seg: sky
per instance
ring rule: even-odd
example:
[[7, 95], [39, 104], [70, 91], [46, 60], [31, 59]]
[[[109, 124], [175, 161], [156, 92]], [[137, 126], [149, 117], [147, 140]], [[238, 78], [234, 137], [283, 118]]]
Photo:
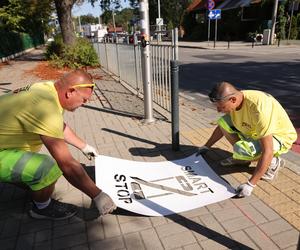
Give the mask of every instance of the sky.
[[[72, 10], [73, 17], [74, 16], [75, 16], [91, 14], [94, 16], [98, 16], [102, 14], [101, 7], [100, 9], [99, 1], [94, 4], [94, 8], [88, 1], [84, 1], [84, 3], [83, 4], [79, 6], [75, 5], [74, 6]], [[121, 3], [122, 7], [129, 7], [129, 1], [124, 2], [124, 0], [122, 0]]]

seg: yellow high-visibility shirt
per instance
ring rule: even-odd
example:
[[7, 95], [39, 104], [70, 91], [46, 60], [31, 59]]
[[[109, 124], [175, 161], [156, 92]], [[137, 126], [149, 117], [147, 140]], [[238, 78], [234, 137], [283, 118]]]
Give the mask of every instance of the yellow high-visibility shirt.
[[293, 125], [286, 112], [279, 102], [271, 95], [261, 91], [251, 90], [245, 90], [241, 92], [244, 94], [244, 100], [241, 108], [230, 113], [231, 118], [234, 125], [241, 133], [250, 138], [258, 140], [268, 135], [272, 135], [283, 143], [286, 148], [289, 149], [297, 138], [297, 134], [295, 129]]
[[58, 95], [53, 82], [43, 82], [33, 84], [1, 96], [0, 97], [0, 149], [12, 148], [35, 152], [38, 152], [43, 144], [41, 140], [40, 135], [63, 139], [64, 138], [63, 131], [63, 109], [60, 104], [58, 97]]

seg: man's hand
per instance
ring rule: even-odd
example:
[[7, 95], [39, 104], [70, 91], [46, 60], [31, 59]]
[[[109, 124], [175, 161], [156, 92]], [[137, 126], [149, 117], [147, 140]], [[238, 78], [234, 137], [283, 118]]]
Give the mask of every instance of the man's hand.
[[237, 190], [237, 196], [239, 197], [243, 197], [250, 196], [253, 190], [256, 185], [251, 184], [248, 180], [247, 183], [241, 184], [241, 185], [237, 187], [236, 192]]
[[196, 153], [196, 157], [197, 156], [204, 154], [208, 151], [211, 150], [206, 146], [202, 146], [200, 147], [199, 147]]
[[87, 144], [85, 144], [87, 145], [83, 148], [81, 150], [86, 157], [90, 160], [92, 160], [92, 157], [95, 157], [99, 155], [96, 149], [93, 147]]
[[105, 215], [114, 211], [117, 207], [113, 201], [110, 197], [110, 196], [106, 194], [106, 193], [102, 191], [101, 193], [100, 193], [93, 199], [97, 208], [99, 211], [100, 215]]

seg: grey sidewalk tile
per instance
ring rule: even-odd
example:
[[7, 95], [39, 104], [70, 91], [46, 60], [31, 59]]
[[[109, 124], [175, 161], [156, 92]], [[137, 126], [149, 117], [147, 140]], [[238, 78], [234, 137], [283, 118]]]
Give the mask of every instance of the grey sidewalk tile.
[[4, 221], [4, 225], [2, 231], [2, 233], [0, 239], [2, 238], [11, 237], [18, 235], [19, 231], [19, 230], [22, 225], [20, 220], [8, 219]]
[[243, 213], [246, 216], [257, 225], [267, 222], [267, 220], [260, 212], [256, 207], [251, 205], [252, 204], [247, 204], [239, 207], [239, 208]]
[[184, 216], [182, 217], [191, 218], [195, 218], [193, 217], [204, 215], [209, 213], [208, 209], [205, 207], [202, 207], [188, 211], [180, 213], [180, 215]]
[[89, 241], [96, 241], [105, 239], [104, 230], [102, 222], [100, 218], [98, 218], [98, 219], [86, 222], [86, 230], [87, 236]]
[[298, 239], [299, 241], [300, 234], [298, 230], [292, 229], [293, 230], [286, 231], [275, 235], [270, 238], [281, 248], [279, 249], [281, 249], [293, 246], [294, 245], [298, 244]]
[[54, 250], [52, 246], [52, 243], [49, 239], [49, 241], [37, 243], [35, 244], [34, 245], [33, 249], [36, 250], [41, 250], [39, 249], [48, 250]]
[[120, 224], [121, 230], [123, 234], [125, 234], [133, 232], [138, 232], [142, 230], [148, 229], [148, 228], [152, 227], [151, 223], [149, 219], [150, 218], [141, 218], [141, 219], [128, 222]]
[[176, 223], [172, 222], [167, 224], [156, 226], [155, 229], [160, 238], [162, 238], [170, 236], [174, 234], [178, 234], [183, 233], [187, 231], [188, 231], [187, 227], [183, 225]]
[[240, 230], [253, 226], [253, 222], [249, 220], [249, 219], [244, 216], [241, 217], [228, 220], [222, 223], [222, 225], [228, 233]]
[[213, 212], [217, 211], [222, 210], [222, 207], [217, 203], [212, 203], [214, 204], [210, 204], [205, 207], [211, 212]]
[[275, 244], [269, 237], [256, 227], [252, 227], [244, 230], [247, 234], [255, 243], [260, 249], [272, 250], [279, 249]]
[[201, 223], [199, 216], [198, 218], [193, 218], [193, 223], [187, 221], [186, 224], [188, 228], [193, 234], [197, 241], [200, 241], [208, 239], [208, 237], [211, 237], [213, 230], [209, 229], [205, 226], [202, 225], [202, 221]]
[[227, 235], [223, 235], [224, 237], [217, 236], [212, 239], [205, 240], [200, 242], [201, 247], [204, 249], [209, 250], [213, 250], [232, 249], [238, 244], [231, 240], [231, 238]]
[[48, 229], [52, 227], [52, 221], [48, 220], [37, 220], [30, 218], [30, 219], [29, 223], [24, 223], [26, 222], [21, 223], [20, 228], [20, 232], [21, 234], [26, 233], [37, 232], [43, 230]]
[[19, 235], [19, 238], [18, 236], [16, 244], [15, 249], [31, 249], [34, 243], [35, 234], [33, 233], [28, 233], [30, 234], [25, 234]]
[[277, 213], [271, 208], [263, 202], [259, 200], [250, 204], [257, 209], [267, 220], [272, 221], [270, 220], [275, 220], [280, 218], [280, 215]]
[[156, 226], [167, 224], [168, 222], [166, 218], [162, 216], [157, 216], [155, 217], [151, 217], [150, 219], [153, 226], [154, 227], [158, 227]]
[[53, 239], [53, 248], [55, 249], [59, 249], [68, 248], [86, 243], [87, 243], [87, 235], [84, 233], [80, 233], [78, 234], [74, 234], [58, 238]]
[[70, 250], [89, 250], [89, 246], [87, 244], [83, 244], [81, 245], [75, 246], [70, 248]]
[[119, 224], [116, 216], [112, 215], [107, 215], [102, 217], [102, 226], [103, 224], [105, 238], [109, 238], [114, 237], [121, 235], [121, 232]]
[[293, 227], [285, 220], [281, 218], [280, 219], [263, 224], [259, 226], [268, 236], [270, 236], [286, 231], [293, 229]]
[[146, 248], [146, 249], [151, 250], [159, 250], [163, 249], [163, 247], [159, 238], [156, 232], [153, 228], [149, 228], [149, 229], [144, 230], [140, 232], [142, 239]]
[[298, 244], [284, 249], [285, 250], [299, 250], [299, 246], [300, 247]]
[[86, 228], [86, 227], [85, 223], [81, 221], [82, 222], [76, 223], [74, 223], [66, 225], [54, 227], [53, 234], [53, 238], [57, 238], [65, 236], [68, 236], [74, 234], [79, 234], [85, 232]]
[[194, 243], [194, 244], [187, 245], [182, 248], [185, 250], [199, 250], [203, 249], [198, 243]]
[[171, 235], [167, 237], [161, 238], [161, 240], [165, 249], [172, 249], [184, 246], [190, 244], [197, 242], [196, 241], [196, 240], [192, 233], [188, 231], [187, 232], [183, 232]]
[[35, 242], [38, 243], [48, 241], [50, 239], [51, 239], [53, 231], [52, 229], [48, 229], [44, 230], [38, 231], [35, 233]]
[[120, 249], [125, 247], [125, 245], [122, 236], [118, 236], [118, 237], [111, 238], [100, 241], [92, 242], [90, 244], [90, 250], [95, 250], [104, 249], [102, 250], [109, 249]]
[[142, 240], [139, 234], [140, 233], [135, 232], [135, 233], [126, 234], [124, 235], [124, 239], [126, 247], [126, 249], [130, 250], [134, 250], [138, 249], [141, 250], [146, 248], [144, 246]]
[[204, 223], [205, 226], [211, 230], [212, 230], [217, 233], [224, 234], [225, 234], [225, 231], [221, 224], [215, 219], [213, 215], [209, 214], [205, 215], [199, 216], [200, 220]]
[[231, 233], [230, 234], [233, 239], [245, 245], [246, 246], [250, 247], [252, 249], [259, 249], [249, 237], [246, 233], [241, 230], [242, 231], [238, 231]]
[[9, 250], [14, 249], [16, 244], [17, 238], [18, 237], [10, 237], [8, 238], [0, 239], [0, 242], [1, 250]]
[[242, 212], [237, 208], [235, 207], [232, 208], [219, 210], [220, 211], [213, 212], [213, 214], [217, 219], [220, 223], [221, 222], [232, 219], [243, 216]]

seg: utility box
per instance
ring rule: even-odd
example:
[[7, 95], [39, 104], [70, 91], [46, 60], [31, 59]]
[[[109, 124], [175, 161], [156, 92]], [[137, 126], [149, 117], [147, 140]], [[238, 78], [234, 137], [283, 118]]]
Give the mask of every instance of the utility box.
[[263, 34], [263, 40], [262, 44], [264, 45], [268, 45], [270, 44], [271, 34], [271, 29], [264, 29]]

